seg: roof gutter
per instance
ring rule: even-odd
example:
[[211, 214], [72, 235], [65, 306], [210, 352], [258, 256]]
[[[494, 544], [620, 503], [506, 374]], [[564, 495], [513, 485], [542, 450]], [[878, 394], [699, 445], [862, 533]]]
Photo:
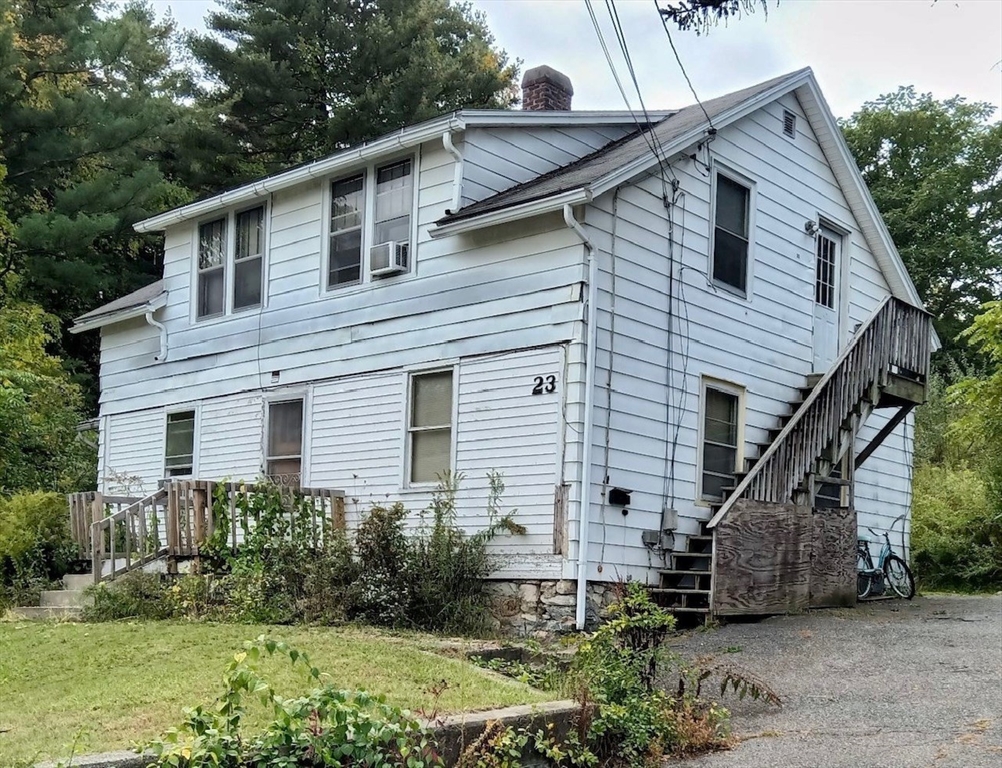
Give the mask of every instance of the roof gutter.
[[588, 531], [591, 507], [592, 439], [594, 417], [593, 406], [596, 370], [597, 342], [597, 285], [598, 269], [596, 249], [580, 224], [575, 218], [571, 204], [564, 204], [563, 209], [564, 222], [581, 240], [588, 252], [588, 261], [586, 362], [584, 408], [583, 447], [578, 538], [576, 601], [576, 629], [581, 630], [585, 629], [586, 615], [588, 564]]
[[452, 115], [421, 125], [403, 129], [383, 138], [291, 170], [158, 215], [141, 221], [134, 225], [135, 230], [142, 233], [162, 230], [169, 226], [210, 213], [229, 206], [251, 201], [267, 194], [283, 190], [314, 178], [323, 177], [361, 162], [378, 157], [399, 148], [408, 148], [440, 137], [444, 131], [451, 132], [465, 129], [465, 124], [461, 117]]
[[[148, 302], [129, 308], [75, 322], [69, 329], [70, 333], [77, 334], [134, 318], [151, 316], [153, 312], [165, 306], [168, 297], [165, 292]], [[161, 355], [166, 356], [166, 337], [164, 328], [161, 332]], [[153, 321], [151, 324], [163, 328], [160, 323]], [[163, 358], [158, 356], [158, 360]]]
[[543, 214], [562, 210], [568, 206], [589, 202], [593, 197], [586, 188], [577, 189], [510, 207], [429, 228], [429, 235], [433, 238], [447, 237], [528, 218]]

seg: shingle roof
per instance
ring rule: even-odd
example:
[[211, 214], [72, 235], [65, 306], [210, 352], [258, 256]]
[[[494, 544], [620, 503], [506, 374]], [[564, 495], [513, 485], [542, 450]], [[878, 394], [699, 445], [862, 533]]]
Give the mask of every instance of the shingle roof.
[[159, 280], [152, 283], [104, 305], [98, 307], [76, 318], [75, 322], [79, 323], [97, 318], [102, 316], [115, 314], [122, 311], [140, 307], [152, 301], [164, 293], [164, 287], [163, 280]]
[[438, 220], [436, 224], [443, 225], [588, 186], [596, 181], [651, 152], [645, 132], [653, 134], [661, 146], [667, 147], [692, 130], [707, 123], [706, 113], [713, 118], [787, 80], [793, 80], [803, 75], [801, 71], [782, 76], [705, 102], [702, 107], [695, 105], [688, 106], [663, 119], [648, 131], [636, 131], [572, 163], [465, 207]]

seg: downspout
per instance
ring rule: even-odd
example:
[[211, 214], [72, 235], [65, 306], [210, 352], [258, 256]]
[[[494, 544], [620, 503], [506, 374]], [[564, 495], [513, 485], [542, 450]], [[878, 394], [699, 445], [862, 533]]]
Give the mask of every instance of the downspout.
[[442, 137], [443, 147], [455, 160], [453, 195], [452, 202], [450, 208], [446, 210], [446, 214], [455, 213], [461, 207], [462, 201], [463, 157], [461, 153], [455, 146], [452, 139], [452, 131], [445, 131]]
[[158, 329], [160, 337], [160, 353], [154, 359], [158, 362], [163, 362], [166, 358], [168, 349], [167, 342], [167, 330], [166, 326], [153, 318], [153, 314], [154, 310], [150, 309], [145, 314], [145, 320], [149, 325]]
[[598, 267], [596, 249], [579, 223], [574, 217], [572, 206], [568, 203], [562, 208], [565, 224], [578, 235], [588, 251], [587, 327], [585, 389], [584, 406], [585, 410], [583, 434], [583, 463], [581, 481], [581, 506], [579, 518], [576, 605], [576, 629], [581, 630], [585, 628], [586, 616], [588, 548], [588, 531], [591, 503], [591, 490], [593, 426], [594, 417], [593, 412], [594, 386], [596, 371], [597, 333], [597, 287]]

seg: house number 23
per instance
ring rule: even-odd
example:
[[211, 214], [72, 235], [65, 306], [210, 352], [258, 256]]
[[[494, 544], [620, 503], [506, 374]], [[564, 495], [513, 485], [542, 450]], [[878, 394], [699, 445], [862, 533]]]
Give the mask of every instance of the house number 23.
[[545, 393], [552, 393], [556, 391], [556, 379], [555, 375], [551, 375], [547, 376], [538, 376], [534, 377], [534, 386], [532, 390], [532, 395], [539, 395]]

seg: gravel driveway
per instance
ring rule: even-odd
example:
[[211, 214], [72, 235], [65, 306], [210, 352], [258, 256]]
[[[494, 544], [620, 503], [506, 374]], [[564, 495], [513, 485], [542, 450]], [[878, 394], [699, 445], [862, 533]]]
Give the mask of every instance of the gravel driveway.
[[734, 662], [771, 684], [785, 701], [782, 709], [729, 696], [722, 700], [731, 710], [733, 731], [740, 741], [733, 750], [671, 764], [675, 768], [894, 768], [999, 768], [1002, 764], [1002, 597], [939, 596], [872, 603], [853, 609], [836, 609], [693, 632], [678, 644], [685, 655], [711, 655]]

